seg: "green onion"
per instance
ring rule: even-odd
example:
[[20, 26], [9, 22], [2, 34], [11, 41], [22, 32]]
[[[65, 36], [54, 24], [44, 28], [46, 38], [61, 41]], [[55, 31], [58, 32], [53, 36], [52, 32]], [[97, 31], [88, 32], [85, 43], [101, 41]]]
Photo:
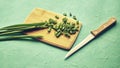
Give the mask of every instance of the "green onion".
[[57, 19], [59, 19], [59, 17], [57, 16], [54, 17]]
[[76, 16], [73, 16], [73, 19], [76, 20], [77, 20]]
[[47, 28], [47, 26], [45, 26], [45, 22], [41, 22], [43, 23], [39, 23], [25, 24], [19, 24], [5, 27], [1, 28], [0, 29], [0, 35], [6, 35], [10, 34], [23, 32], [27, 30], [39, 28]]
[[45, 22], [40, 22], [42, 23], [37, 23], [25, 24], [20, 24], [9, 26], [1, 28], [0, 29], [1, 30], [10, 29], [21, 28], [26, 27], [37, 26], [41, 26], [45, 25]]
[[66, 17], [62, 19], [63, 23], [66, 23], [68, 19]]
[[48, 29], [49, 34], [51, 32], [52, 28], [50, 26]]
[[69, 15], [72, 16], [71, 12]]
[[76, 24], [79, 25], [79, 21], [76, 21]]
[[67, 16], [67, 14], [65, 13], [62, 14], [65, 16]]
[[55, 34], [55, 35], [57, 38], [61, 36], [59, 35], [62, 35], [62, 32], [61, 31], [57, 31]]
[[[57, 38], [61, 36], [63, 34], [67, 37], [71, 38], [70, 37], [71, 34], [75, 34], [78, 30], [79, 26], [79, 21], [76, 21], [76, 23], [68, 22], [68, 20], [65, 16], [62, 20], [62, 22], [58, 24], [59, 23], [55, 20], [51, 18], [47, 21], [43, 22], [36, 23], [26, 24], [21, 24], [13, 25], [1, 28], [0, 29], [0, 36], [5, 35], [13, 34], [18, 33], [24, 33], [24, 32], [36, 29], [43, 29], [47, 28], [49, 33], [50, 33], [52, 29], [56, 31], [55, 34], [55, 35]], [[21, 37], [25, 37], [24, 36], [15, 36], [15, 38], [18, 37], [17, 38]], [[73, 16], [73, 19], [77, 20], [76, 16]], [[57, 19], [59, 19], [59, 17], [57, 16], [54, 17]], [[65, 13], [62, 15], [67, 16], [67, 14]], [[70, 15], [71, 16], [72, 16], [71, 12]], [[7, 37], [10, 38], [12, 37]]]
[[65, 33], [65, 36], [69, 38], [70, 38], [70, 34], [69, 33]]
[[50, 24], [55, 24], [58, 23], [54, 20], [50, 18], [49, 21]]
[[1, 38], [0, 36], [0, 41], [9, 40], [17, 39], [28, 38], [42, 38], [42, 36], [36, 36], [24, 35], [20, 35], [18, 36], [9, 36], [3, 37]]
[[4, 35], [13, 34], [21, 32], [22, 31], [7, 31], [9, 32], [0, 33], [0, 36]]

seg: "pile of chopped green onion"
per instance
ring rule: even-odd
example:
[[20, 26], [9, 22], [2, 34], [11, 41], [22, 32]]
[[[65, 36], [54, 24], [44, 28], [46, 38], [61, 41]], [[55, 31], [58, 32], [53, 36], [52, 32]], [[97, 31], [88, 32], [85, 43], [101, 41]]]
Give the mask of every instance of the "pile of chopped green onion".
[[61, 36], [61, 35], [65, 35], [66, 37], [70, 38], [70, 35], [74, 34], [78, 31], [79, 25], [78, 21], [75, 22], [77, 23], [72, 23], [67, 21], [69, 20], [65, 17], [66, 18], [63, 18], [61, 23], [57, 23], [55, 20], [51, 19], [49, 19], [49, 23], [48, 21], [46, 25], [48, 26], [48, 32], [51, 32], [52, 29], [56, 31], [55, 34], [55, 35], [57, 38]]
[[[69, 22], [68, 21], [67, 16], [66, 18], [67, 14], [65, 13], [62, 14], [66, 17], [63, 18], [61, 23], [57, 23], [57, 21], [52, 19], [49, 19], [49, 20], [46, 25], [48, 28], [48, 32], [51, 32], [52, 29], [56, 31], [55, 34], [55, 35], [57, 38], [61, 36], [61, 35], [65, 35], [66, 37], [70, 38], [70, 35], [74, 34], [78, 31], [79, 25], [79, 20], [78, 22], [76, 16], [73, 16], [72, 18], [77, 21], [75, 23]], [[54, 17], [57, 19], [59, 19], [59, 17], [57, 16]], [[69, 15], [70, 17], [72, 16], [71, 12]]]

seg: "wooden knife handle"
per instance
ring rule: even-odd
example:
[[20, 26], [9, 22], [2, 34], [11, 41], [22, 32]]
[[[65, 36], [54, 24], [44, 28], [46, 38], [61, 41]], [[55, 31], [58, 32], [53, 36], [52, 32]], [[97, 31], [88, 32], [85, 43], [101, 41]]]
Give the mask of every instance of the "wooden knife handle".
[[116, 18], [112, 17], [113, 18], [110, 18], [107, 22], [103, 24], [98, 28], [95, 30], [91, 31], [91, 33], [95, 36], [99, 35], [100, 33], [112, 25], [116, 23]]

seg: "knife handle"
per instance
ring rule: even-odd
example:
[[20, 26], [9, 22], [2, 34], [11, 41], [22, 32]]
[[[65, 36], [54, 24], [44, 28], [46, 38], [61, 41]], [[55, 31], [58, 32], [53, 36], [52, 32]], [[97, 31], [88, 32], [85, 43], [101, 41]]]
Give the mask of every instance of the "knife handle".
[[94, 30], [90, 32], [95, 36], [99, 35], [99, 34], [111, 26], [116, 23], [116, 18], [112, 17], [113, 18], [110, 18], [107, 22], [103, 24], [98, 28], [95, 30]]

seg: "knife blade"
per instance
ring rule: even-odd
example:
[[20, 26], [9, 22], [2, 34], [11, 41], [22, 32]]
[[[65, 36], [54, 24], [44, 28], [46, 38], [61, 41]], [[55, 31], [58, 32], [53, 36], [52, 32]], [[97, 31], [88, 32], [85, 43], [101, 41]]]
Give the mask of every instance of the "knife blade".
[[78, 50], [83, 47], [83, 46], [89, 42], [93, 39], [97, 37], [99, 35], [105, 30], [111, 26], [116, 23], [116, 18], [113, 17], [111, 18], [106, 22], [100, 26], [100, 27], [95, 30], [92, 30], [90, 34], [81, 42], [73, 48], [66, 54], [65, 59], [66, 59], [76, 52]]

